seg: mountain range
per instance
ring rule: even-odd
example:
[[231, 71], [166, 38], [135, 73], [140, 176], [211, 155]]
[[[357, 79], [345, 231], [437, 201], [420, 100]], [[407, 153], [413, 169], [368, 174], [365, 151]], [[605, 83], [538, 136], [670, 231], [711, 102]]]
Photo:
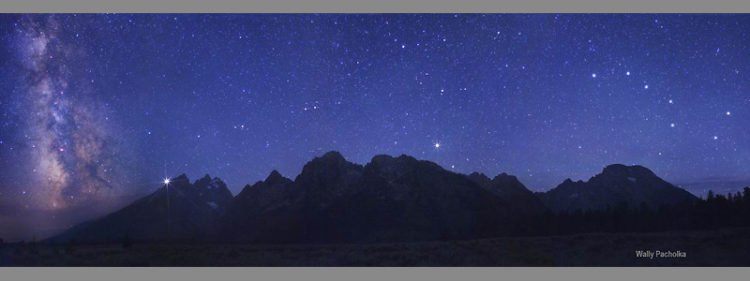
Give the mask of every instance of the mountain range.
[[47, 240], [57, 242], [75, 241], [91, 243], [120, 241], [127, 238], [136, 241], [187, 241], [253, 243], [323, 243], [444, 240], [468, 239], [525, 233], [540, 216], [554, 212], [569, 212], [577, 210], [600, 209], [621, 205], [636, 207], [657, 208], [662, 205], [678, 204], [698, 200], [692, 194], [661, 179], [643, 166], [610, 165], [586, 182], [567, 180], [547, 192], [533, 193], [514, 176], [503, 173], [492, 178], [480, 173], [465, 175], [449, 171], [430, 161], [419, 160], [407, 155], [398, 156], [376, 155], [364, 166], [347, 161], [339, 152], [331, 151], [306, 163], [300, 174], [292, 180], [273, 170], [266, 179], [245, 187], [234, 197], [220, 179], [207, 175], [192, 183], [184, 174], [174, 178], [156, 191], [111, 214], [76, 226]]

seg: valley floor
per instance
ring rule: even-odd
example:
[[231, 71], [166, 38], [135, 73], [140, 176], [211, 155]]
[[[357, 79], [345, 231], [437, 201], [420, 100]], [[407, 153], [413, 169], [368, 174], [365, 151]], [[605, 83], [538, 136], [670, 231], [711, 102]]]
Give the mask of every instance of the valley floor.
[[[711, 231], [647, 233], [600, 233], [539, 237], [497, 238], [461, 241], [368, 244], [304, 245], [254, 245], [244, 244], [228, 245], [210, 244], [194, 245], [134, 244], [126, 248], [119, 244], [103, 245], [78, 245], [74, 246], [39, 244], [7, 244], [0, 246], [0, 265], [5, 266], [750, 266], [750, 228], [736, 228]], [[685, 253], [684, 257], [658, 257], [656, 251], [678, 253]], [[637, 257], [636, 251], [652, 251], [655, 257]]]

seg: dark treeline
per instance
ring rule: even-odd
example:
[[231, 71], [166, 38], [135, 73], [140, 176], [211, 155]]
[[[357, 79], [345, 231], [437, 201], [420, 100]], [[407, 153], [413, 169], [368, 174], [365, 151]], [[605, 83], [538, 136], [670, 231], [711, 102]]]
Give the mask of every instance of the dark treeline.
[[524, 219], [515, 224], [509, 234], [516, 236], [535, 235], [558, 235], [595, 232], [650, 232], [684, 230], [711, 230], [720, 228], [739, 227], [750, 227], [750, 187], [745, 187], [742, 192], [730, 193], [726, 195], [716, 195], [710, 190], [706, 199], [699, 199], [694, 202], [674, 205], [663, 205], [656, 209], [647, 207], [645, 203], [638, 206], [630, 206], [623, 204], [612, 206], [599, 210], [580, 210], [556, 213], [548, 212], [539, 217]]

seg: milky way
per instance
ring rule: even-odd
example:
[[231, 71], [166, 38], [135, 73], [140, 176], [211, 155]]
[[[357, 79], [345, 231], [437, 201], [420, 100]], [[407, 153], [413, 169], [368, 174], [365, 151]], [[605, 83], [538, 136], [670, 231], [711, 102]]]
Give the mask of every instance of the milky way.
[[25, 110], [22, 119], [26, 120], [24, 135], [27, 145], [23, 147], [31, 158], [27, 163], [31, 172], [26, 184], [31, 198], [25, 206], [33, 208], [60, 209], [110, 197], [120, 192], [120, 163], [114, 161], [118, 147], [110, 127], [98, 118], [107, 114], [105, 108], [97, 102], [84, 81], [73, 81], [75, 70], [69, 69], [75, 61], [86, 59], [84, 51], [58, 37], [61, 27], [54, 17], [32, 19], [28, 17], [18, 25], [16, 42], [19, 46], [18, 58], [23, 66], [18, 73], [25, 83], [18, 93]]

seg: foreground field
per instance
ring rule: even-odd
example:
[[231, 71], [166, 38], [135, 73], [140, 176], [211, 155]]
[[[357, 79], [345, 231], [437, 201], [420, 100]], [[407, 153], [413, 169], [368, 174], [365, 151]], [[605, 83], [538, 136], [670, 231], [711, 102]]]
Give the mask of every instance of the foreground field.
[[[54, 245], [34, 243], [0, 245], [0, 265], [7, 266], [750, 266], [750, 229], [742, 228], [711, 231], [650, 233], [585, 234], [564, 236], [501, 238], [461, 241], [368, 244], [362, 245], [343, 244], [331, 245], [235, 245], [135, 244], [124, 247], [120, 244], [102, 245]], [[686, 253], [685, 257], [636, 257], [637, 250], [668, 251]]]

